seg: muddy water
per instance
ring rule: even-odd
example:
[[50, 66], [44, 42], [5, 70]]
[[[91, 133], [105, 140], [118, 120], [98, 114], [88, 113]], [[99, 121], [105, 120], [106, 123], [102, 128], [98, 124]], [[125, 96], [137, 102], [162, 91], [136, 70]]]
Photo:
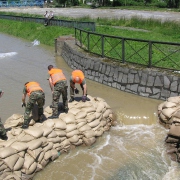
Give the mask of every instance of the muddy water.
[[[133, 180], [137, 179], [148, 180], [166, 180], [171, 179], [175, 180], [180, 178], [180, 169], [177, 163], [171, 162], [165, 151], [164, 145], [164, 141], [167, 131], [157, 123], [157, 113], [156, 115], [157, 106], [161, 101], [150, 99], [140, 97], [114, 89], [92, 81], [87, 80], [88, 88], [88, 94], [104, 98], [117, 115], [118, 125], [98, 138], [97, 142], [91, 147], [78, 147], [72, 150], [67, 154], [61, 154], [58, 159], [51, 163], [42, 171], [36, 174], [33, 180], [42, 180], [46, 179], [53, 180], [88, 180]], [[35, 46], [30, 42], [0, 34], [0, 70], [1, 74], [0, 83], [0, 88], [5, 91], [4, 95], [0, 100], [1, 106], [0, 111], [0, 115], [3, 121], [14, 113], [18, 113], [23, 114], [24, 110], [21, 106], [21, 99], [23, 84], [27, 81], [34, 80], [39, 82], [44, 90], [46, 95], [46, 106], [51, 103], [51, 94], [47, 80], [47, 67], [50, 63], [64, 70], [65, 75], [69, 78], [71, 70], [61, 57], [54, 57], [54, 50], [41, 46]]]

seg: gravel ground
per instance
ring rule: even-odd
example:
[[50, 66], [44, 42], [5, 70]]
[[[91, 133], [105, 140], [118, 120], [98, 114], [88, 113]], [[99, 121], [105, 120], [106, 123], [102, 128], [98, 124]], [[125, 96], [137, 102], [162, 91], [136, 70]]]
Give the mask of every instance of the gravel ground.
[[21, 13], [38, 14], [43, 15], [47, 9], [47, 11], [53, 10], [55, 16], [70, 17], [77, 18], [87, 16], [94, 19], [99, 17], [102, 18], [124, 18], [122, 17], [129, 18], [136, 17], [141, 18], [150, 19], [148, 18], [158, 19], [162, 21], [163, 22], [168, 20], [169, 21], [175, 21], [180, 22], [180, 13], [178, 12], [168, 12], [148, 11], [129, 10], [111, 9], [95, 9], [75, 8], [42, 8], [34, 7], [28, 8], [21, 7], [19, 8], [0, 8], [0, 11], [15, 12]]

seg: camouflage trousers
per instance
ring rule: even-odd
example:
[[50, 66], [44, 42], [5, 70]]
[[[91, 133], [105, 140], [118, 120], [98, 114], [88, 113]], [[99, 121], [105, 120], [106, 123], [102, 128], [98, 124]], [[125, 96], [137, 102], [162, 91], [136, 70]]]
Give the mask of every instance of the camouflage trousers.
[[53, 96], [52, 99], [53, 97], [52, 103], [52, 107], [53, 115], [56, 116], [58, 115], [58, 108], [59, 100], [62, 93], [62, 97], [64, 108], [64, 109], [68, 109], [68, 97], [67, 97], [68, 95], [67, 90], [68, 86], [67, 85], [67, 81], [60, 81], [56, 83], [54, 87], [53, 95], [51, 96]]
[[6, 135], [6, 131], [3, 124], [1, 120], [1, 117], [0, 119], [0, 136], [2, 136]]
[[35, 103], [37, 103], [38, 107], [38, 117], [40, 118], [41, 115], [43, 115], [43, 107], [45, 103], [45, 96], [44, 92], [40, 91], [34, 91], [30, 94], [29, 99], [26, 105], [24, 116], [24, 124], [27, 124], [28, 125], [30, 121], [29, 116], [30, 116], [30, 112], [31, 113]]
[[[73, 96], [74, 98], [74, 87], [70, 86], [70, 96]], [[81, 89], [82, 89], [84, 95], [84, 89], [83, 84], [80, 84]], [[74, 85], [76, 84], [74, 83], [73, 83]]]

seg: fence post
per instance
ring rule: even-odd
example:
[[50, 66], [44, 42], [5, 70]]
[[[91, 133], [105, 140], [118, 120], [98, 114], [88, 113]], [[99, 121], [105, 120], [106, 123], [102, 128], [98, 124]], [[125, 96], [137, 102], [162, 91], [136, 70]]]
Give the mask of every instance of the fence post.
[[57, 39], [55, 39], [55, 53], [57, 53]]
[[104, 36], [102, 34], [101, 38], [101, 42], [102, 54], [102, 58], [104, 58]]
[[148, 68], [150, 68], [152, 63], [152, 42], [150, 40], [148, 44], [149, 44], [149, 62], [148, 60], [149, 64], [148, 62]]
[[82, 33], [80, 29], [80, 44], [82, 48]]
[[125, 63], [125, 41], [123, 37], [122, 40], [122, 63]]
[[89, 43], [90, 40], [89, 35], [90, 37], [90, 33], [88, 31], [87, 39], [88, 43], [87, 41], [88, 45], [88, 48], [87, 46], [88, 50], [89, 52], [90, 50], [90, 41]]

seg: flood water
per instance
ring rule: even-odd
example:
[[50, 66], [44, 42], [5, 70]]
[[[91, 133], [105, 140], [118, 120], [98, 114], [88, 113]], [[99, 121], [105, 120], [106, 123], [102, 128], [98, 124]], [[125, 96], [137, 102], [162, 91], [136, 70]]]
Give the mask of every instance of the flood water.
[[[140, 97], [132, 94], [126, 93], [92, 81], [87, 80], [88, 94], [94, 97], [101, 97], [109, 104], [117, 116], [117, 126], [113, 127], [101, 137], [97, 139], [96, 143], [89, 147], [85, 147], [81, 146], [73, 149], [68, 153], [61, 154], [58, 159], [48, 165], [44, 170], [39, 172], [34, 176], [33, 180], [117, 180], [166, 180], [171, 179], [176, 180], [180, 179], [180, 167], [178, 163], [172, 162], [167, 154], [164, 146], [164, 142], [167, 132], [163, 127], [159, 125], [157, 117], [157, 107], [162, 101]], [[4, 94], [0, 101], [1, 106], [0, 111], [0, 115], [3, 122], [14, 113], [23, 114], [24, 110], [21, 106], [21, 98], [24, 83], [28, 81], [38, 81], [41, 85], [45, 92], [46, 98], [46, 103], [45, 107], [51, 104], [51, 94], [47, 78], [47, 65], [52, 64], [63, 69], [65, 75], [69, 79], [72, 69], [70, 69], [61, 57], [56, 57], [53, 48], [40, 45], [36, 46], [31, 42], [2, 34], [0, 34], [0, 70], [1, 74], [0, 83], [0, 88], [4, 90]]]

